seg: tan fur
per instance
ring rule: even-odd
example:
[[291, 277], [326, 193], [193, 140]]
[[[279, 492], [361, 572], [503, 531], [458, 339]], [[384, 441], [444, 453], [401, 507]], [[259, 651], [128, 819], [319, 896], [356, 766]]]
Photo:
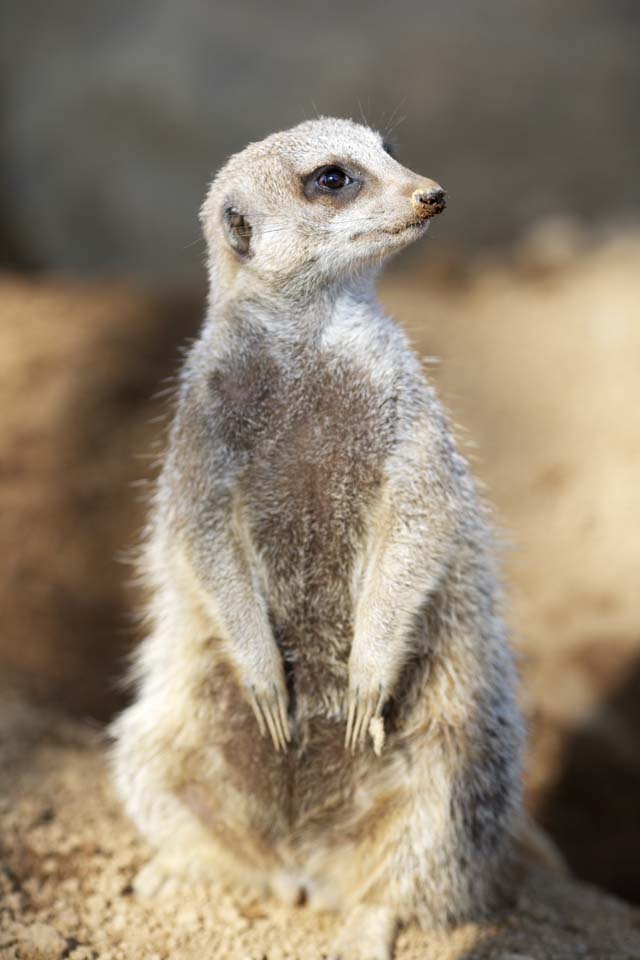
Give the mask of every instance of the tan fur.
[[[347, 121], [321, 119], [268, 138], [233, 157], [212, 184], [201, 215], [208, 243], [211, 292], [207, 321], [184, 366], [174, 424], [154, 503], [142, 568], [150, 587], [149, 633], [136, 658], [137, 699], [113, 726], [115, 780], [127, 810], [159, 853], [155, 871], [215, 869], [295, 903], [303, 892], [312, 906], [346, 913], [335, 956], [372, 960], [389, 957], [396, 923], [413, 919], [438, 928], [485, 914], [505, 903], [511, 884], [512, 836], [519, 825], [521, 723], [516, 705], [514, 672], [501, 621], [489, 526], [465, 462], [457, 451], [443, 411], [399, 329], [382, 312], [374, 297], [374, 275], [381, 260], [418, 236], [441, 205], [437, 185], [408, 171], [385, 152], [378, 133]], [[352, 179], [338, 196], [320, 189], [316, 171], [331, 164], [346, 168]], [[157, 890], [148, 867], [143, 887]]]

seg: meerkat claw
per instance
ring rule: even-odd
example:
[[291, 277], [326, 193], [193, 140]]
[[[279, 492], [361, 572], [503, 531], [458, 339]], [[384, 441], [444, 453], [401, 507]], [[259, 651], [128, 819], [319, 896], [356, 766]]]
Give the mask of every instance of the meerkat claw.
[[356, 715], [353, 728], [350, 747], [351, 747], [351, 753], [355, 754], [357, 750], [361, 745], [360, 732], [362, 725], [364, 709], [362, 701], [358, 701], [356, 708]]
[[263, 716], [254, 688], [251, 688], [249, 696], [249, 701], [258, 725], [261, 736], [266, 736], [267, 730]]
[[285, 744], [291, 742], [291, 733], [287, 711], [287, 707], [283, 698], [278, 692], [274, 684], [274, 691], [276, 694], [278, 709], [278, 715], [280, 728], [283, 740]]
[[359, 732], [359, 748], [364, 749], [370, 722], [373, 716], [374, 708], [374, 703], [370, 698], [367, 702], [366, 707], [362, 715], [362, 720]]
[[352, 754], [358, 749], [364, 748], [367, 735], [370, 731], [371, 722], [375, 719], [381, 717], [385, 699], [385, 695], [381, 683], [376, 691], [361, 696], [358, 688], [350, 693], [345, 740], [345, 748], [350, 750]]
[[351, 747], [353, 729], [355, 720], [358, 692], [358, 688], [356, 688], [355, 693], [350, 693], [349, 698], [348, 713], [344, 747], [348, 749]]
[[249, 698], [251, 706], [257, 721], [260, 733], [263, 737], [269, 734], [276, 750], [285, 752], [291, 737], [284, 700], [274, 683], [272, 697], [268, 701], [265, 696], [256, 692], [255, 687], [251, 687]]
[[270, 704], [265, 710], [265, 716], [267, 724], [275, 749], [279, 752], [283, 745], [280, 739], [280, 734], [277, 725], [276, 719], [274, 715], [272, 706]]
[[349, 712], [347, 726], [347, 732], [345, 744], [353, 755], [364, 743], [364, 735], [366, 732], [367, 726], [365, 722], [365, 718], [368, 712], [367, 700], [359, 695], [359, 688], [350, 696]]
[[287, 748], [287, 743], [290, 739], [290, 735], [284, 702], [278, 690], [277, 686], [273, 683], [273, 700], [271, 704], [271, 714], [278, 741], [279, 746], [284, 752]]

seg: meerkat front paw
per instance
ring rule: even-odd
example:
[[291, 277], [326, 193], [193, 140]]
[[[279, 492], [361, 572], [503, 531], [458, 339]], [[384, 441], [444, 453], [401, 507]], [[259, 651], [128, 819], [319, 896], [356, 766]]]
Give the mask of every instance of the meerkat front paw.
[[345, 740], [345, 747], [353, 753], [359, 748], [363, 748], [368, 732], [372, 738], [376, 754], [380, 754], [384, 740], [384, 725], [382, 717], [382, 711], [388, 696], [386, 691], [381, 683], [371, 686], [367, 685], [361, 680], [350, 686], [348, 697], [348, 710]]
[[253, 684], [247, 687], [249, 701], [255, 715], [261, 735], [265, 737], [268, 732], [277, 751], [286, 751], [291, 736], [287, 712], [287, 691], [273, 683], [268, 687]]
[[268, 732], [277, 751], [286, 751], [291, 735], [287, 710], [288, 706], [288, 696], [280, 654], [278, 651], [268, 664], [262, 664], [248, 675], [249, 671], [244, 671], [244, 683], [248, 699], [255, 716], [261, 736], [266, 736]]

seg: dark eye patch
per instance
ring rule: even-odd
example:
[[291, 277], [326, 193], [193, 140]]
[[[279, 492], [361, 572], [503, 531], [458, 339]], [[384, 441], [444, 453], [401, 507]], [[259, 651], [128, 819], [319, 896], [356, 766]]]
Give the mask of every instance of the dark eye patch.
[[342, 205], [354, 199], [362, 186], [363, 180], [345, 164], [340, 162], [325, 164], [302, 177], [303, 193], [308, 200], [325, 200], [335, 205]]

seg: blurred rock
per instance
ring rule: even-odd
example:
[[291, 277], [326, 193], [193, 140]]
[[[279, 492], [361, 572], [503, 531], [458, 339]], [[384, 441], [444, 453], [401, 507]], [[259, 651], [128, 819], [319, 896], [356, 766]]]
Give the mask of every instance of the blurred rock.
[[585, 254], [591, 237], [589, 233], [583, 229], [575, 218], [564, 216], [547, 218], [533, 225], [518, 242], [514, 250], [514, 262], [524, 270], [533, 273], [548, 273], [561, 270], [574, 265], [577, 258]]

